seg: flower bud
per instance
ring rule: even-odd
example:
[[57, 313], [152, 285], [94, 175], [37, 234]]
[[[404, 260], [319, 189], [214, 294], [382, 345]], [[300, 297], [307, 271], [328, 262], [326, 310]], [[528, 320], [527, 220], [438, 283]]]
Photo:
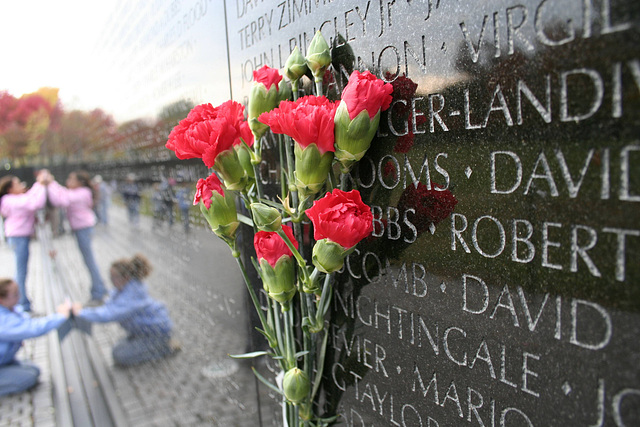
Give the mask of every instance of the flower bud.
[[302, 55], [297, 45], [293, 50], [285, 63], [284, 73], [291, 81], [295, 81], [301, 78], [305, 74], [307, 69], [307, 65], [305, 59]]
[[331, 62], [331, 56], [329, 46], [319, 30], [317, 31], [311, 43], [307, 52], [306, 61], [309, 68], [312, 72], [316, 81], [321, 81], [324, 75], [325, 70]]
[[316, 242], [313, 248], [312, 255], [312, 263], [320, 271], [328, 274], [340, 270], [344, 264], [344, 260], [349, 251], [339, 244], [327, 239], [321, 239]]
[[280, 100], [279, 85], [282, 81], [282, 77], [276, 69], [265, 66], [253, 72], [254, 80], [249, 95], [247, 113], [247, 121], [252, 132], [256, 140], [259, 140], [264, 134], [269, 127], [256, 119], [263, 113], [270, 111], [277, 106]]
[[251, 181], [254, 177], [255, 179], [255, 174], [252, 162], [252, 149], [248, 147], [244, 144], [238, 144], [234, 146], [238, 159], [246, 174]]
[[278, 232], [281, 228], [282, 218], [278, 210], [263, 203], [252, 203], [250, 206], [254, 223], [259, 230], [270, 232]]
[[236, 150], [233, 147], [218, 154], [213, 165], [213, 169], [220, 173], [224, 181], [226, 187], [231, 190], [241, 191], [245, 188], [248, 181], [248, 177], [244, 167], [239, 158]]
[[311, 196], [321, 191], [328, 176], [334, 156], [334, 152], [328, 151], [322, 155], [316, 144], [311, 144], [306, 147], [302, 147], [301, 145], [296, 143], [294, 148], [295, 164], [295, 169], [294, 173], [295, 179], [295, 184], [301, 197]]
[[291, 83], [284, 79], [282, 80], [281, 80], [278, 86], [278, 105], [281, 101], [290, 100], [292, 93]]
[[225, 240], [234, 240], [236, 230], [239, 225], [235, 204], [235, 193], [222, 190], [219, 179], [213, 174], [206, 179], [200, 179], [197, 185], [197, 189], [194, 201], [194, 205], [199, 203], [201, 212], [209, 224], [214, 233]]
[[270, 265], [267, 259], [263, 258], [259, 261], [263, 286], [265, 290], [271, 298], [283, 305], [284, 309], [288, 308], [288, 303], [294, 296], [296, 292], [295, 273], [295, 264], [293, 260], [290, 256], [284, 255], [278, 259], [274, 267]]
[[341, 101], [335, 116], [335, 157], [341, 164], [344, 172], [348, 171], [354, 163], [358, 162], [364, 155], [370, 146], [373, 138], [377, 130], [380, 118], [380, 111], [372, 118], [369, 117], [368, 113], [365, 109], [357, 115], [353, 120], [350, 119], [345, 101]]
[[282, 385], [285, 396], [288, 400], [295, 404], [302, 403], [308, 396], [310, 389], [310, 382], [307, 373], [296, 367], [287, 371], [284, 376]]

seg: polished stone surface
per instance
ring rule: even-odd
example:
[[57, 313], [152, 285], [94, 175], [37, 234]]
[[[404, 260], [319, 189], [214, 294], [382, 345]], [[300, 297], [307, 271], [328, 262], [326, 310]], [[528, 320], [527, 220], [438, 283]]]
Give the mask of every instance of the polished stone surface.
[[228, 10], [231, 81], [235, 100], [247, 95], [254, 69], [266, 64], [280, 69], [293, 45], [305, 52], [317, 28], [335, 46], [333, 77], [325, 80], [336, 97], [352, 69], [368, 69], [395, 85], [392, 107], [382, 115], [380, 132], [368, 154], [350, 176], [375, 214], [376, 233], [350, 256], [345, 270], [339, 275], [332, 322], [332, 352], [326, 379], [329, 402], [337, 407], [347, 425], [552, 425], [634, 425], [640, 421], [639, 329], [640, 183], [640, 120], [639, 3], [632, 1], [533, 0], [527, 1], [284, 1], [277, 4], [236, 0]]

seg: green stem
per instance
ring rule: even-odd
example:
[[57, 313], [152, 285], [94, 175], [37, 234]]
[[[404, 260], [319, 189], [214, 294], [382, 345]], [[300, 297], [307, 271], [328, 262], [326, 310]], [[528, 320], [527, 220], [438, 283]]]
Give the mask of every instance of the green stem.
[[340, 189], [344, 191], [346, 191], [345, 188], [346, 188], [347, 178], [346, 180], [347, 174], [345, 173], [341, 173], [340, 180]]
[[315, 80], [316, 96], [322, 96], [323, 94], [323, 80], [322, 82], [323, 76], [318, 77], [316, 76], [314, 80]]
[[291, 326], [288, 321], [289, 315], [288, 317], [288, 312], [283, 311], [282, 314], [284, 323], [283, 328], [284, 326], [284, 345], [285, 347], [283, 352], [286, 360], [286, 366], [285, 371], [287, 371], [293, 367], [293, 363], [291, 355], [291, 351], [290, 332]]
[[256, 294], [251, 284], [246, 270], [243, 262], [239, 257], [235, 257], [243, 276], [245, 284], [249, 293], [257, 313], [260, 319], [263, 330], [269, 334], [272, 333], [263, 312]]
[[303, 279], [310, 289], [312, 284], [307, 267], [306, 261], [295, 247], [289, 238], [281, 228], [277, 233], [283, 240], [287, 245], [291, 251], [298, 264], [303, 275]]
[[256, 185], [255, 183], [256, 188], [257, 198], [258, 200], [263, 198], [262, 190], [260, 182], [259, 173], [259, 164], [254, 164], [253, 166]]
[[269, 309], [272, 310], [272, 313], [277, 341], [278, 354], [284, 358], [279, 361], [282, 369], [286, 372], [288, 369], [286, 345], [286, 335], [283, 337], [281, 321], [281, 311], [277, 310], [277, 301], [272, 301], [269, 297]]
[[[302, 292], [299, 292], [300, 310], [301, 315], [301, 319], [307, 318], [308, 314], [308, 308], [306, 302], [307, 296], [308, 295]], [[308, 327], [302, 325], [303, 339], [303, 351], [307, 352], [309, 349], [310, 336], [309, 332]], [[303, 358], [303, 369], [307, 374], [310, 379], [310, 371], [309, 354], [307, 353]]]
[[293, 101], [295, 102], [298, 98], [299, 83], [299, 79], [296, 79], [291, 81], [292, 89]]
[[[295, 166], [294, 168], [294, 163], [292, 149], [294, 143], [292, 139], [287, 136], [285, 143], [286, 156], [288, 176], [288, 185], [295, 185], [294, 172]], [[293, 206], [296, 206], [297, 202], [297, 191], [292, 191], [293, 196]]]
[[282, 135], [278, 135], [279, 160], [281, 167], [281, 174], [280, 172], [281, 180], [281, 199], [283, 200], [286, 198], [288, 190], [288, 183], [287, 170], [283, 167], [284, 163], [285, 154], [284, 150], [286, 149], [283, 141]]

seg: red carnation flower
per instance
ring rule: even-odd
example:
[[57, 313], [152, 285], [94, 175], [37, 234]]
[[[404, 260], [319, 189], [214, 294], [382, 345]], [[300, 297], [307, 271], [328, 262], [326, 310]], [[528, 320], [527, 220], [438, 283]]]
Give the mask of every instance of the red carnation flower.
[[[258, 260], [265, 259], [273, 268], [282, 256], [293, 256], [292, 252], [281, 237], [275, 232], [258, 231], [254, 236], [254, 245]], [[291, 227], [287, 225], [283, 225], [282, 228], [293, 244], [296, 249], [298, 248], [298, 243], [293, 234], [293, 231]]]
[[268, 91], [272, 85], [276, 85], [276, 91], [280, 81], [282, 80], [282, 77], [277, 69], [269, 67], [266, 65], [257, 70], [254, 70], [253, 73], [254, 81], [263, 84]]
[[206, 208], [209, 209], [211, 204], [212, 191], [217, 191], [220, 195], [224, 196], [224, 191], [220, 180], [214, 172], [210, 176], [205, 179], [199, 179], [197, 183], [196, 192], [194, 198], [193, 205], [196, 205], [202, 200]]
[[381, 110], [386, 110], [390, 105], [392, 98], [393, 86], [376, 77], [368, 71], [361, 73], [356, 70], [349, 76], [349, 80], [342, 93], [341, 99], [346, 103], [349, 117], [352, 121], [361, 111], [366, 110], [371, 120]]
[[314, 226], [314, 240], [329, 239], [347, 249], [353, 247], [364, 238], [371, 234], [373, 230], [373, 217], [370, 207], [363, 203], [360, 194], [356, 189], [346, 192], [335, 188], [332, 193], [328, 193], [321, 199], [315, 201], [312, 207], [305, 212]]
[[268, 125], [274, 133], [288, 135], [304, 148], [315, 143], [318, 147], [321, 155], [328, 151], [334, 152], [334, 117], [338, 103], [330, 101], [324, 96], [317, 97], [311, 95], [300, 98], [296, 102], [284, 101], [276, 108], [269, 112], [261, 114], [257, 120]]
[[170, 133], [166, 147], [175, 152], [179, 159], [201, 158], [207, 167], [212, 168], [218, 154], [243, 141], [249, 145], [253, 145], [253, 136], [249, 127], [244, 118], [244, 106], [234, 101], [230, 100], [215, 108], [210, 104], [203, 104], [195, 107]]

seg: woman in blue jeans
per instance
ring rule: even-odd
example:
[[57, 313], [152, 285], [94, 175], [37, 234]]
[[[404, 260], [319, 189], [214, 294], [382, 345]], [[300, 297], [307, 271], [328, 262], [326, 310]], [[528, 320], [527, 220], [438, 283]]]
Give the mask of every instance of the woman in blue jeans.
[[103, 323], [117, 321], [127, 331], [127, 337], [115, 345], [112, 351], [115, 364], [123, 366], [129, 366], [163, 358], [172, 354], [179, 350], [179, 346], [171, 338], [171, 334], [173, 325], [165, 305], [149, 296], [146, 285], [141, 281], [151, 273], [151, 266], [147, 258], [140, 254], [137, 254], [130, 259], [123, 259], [113, 262], [110, 269], [110, 278], [115, 288], [102, 306], [89, 308], [83, 308], [77, 304], [73, 307], [75, 315], [90, 322], [98, 322]]
[[76, 171], [70, 173], [66, 181], [66, 188], [51, 179], [47, 188], [49, 200], [52, 205], [66, 208], [66, 213], [69, 224], [75, 235], [79, 248], [90, 274], [92, 283], [91, 290], [91, 300], [86, 304], [91, 305], [101, 305], [107, 292], [94, 257], [91, 244], [96, 218], [93, 208], [93, 190], [89, 174], [85, 171]]
[[20, 293], [17, 283], [13, 279], [3, 278], [0, 282], [0, 396], [21, 392], [29, 389], [37, 384], [40, 373], [39, 368], [30, 362], [17, 360], [15, 357], [21, 346], [23, 340], [40, 336], [60, 327], [70, 315], [70, 308], [68, 304], [58, 306], [57, 313], [44, 317], [32, 319], [23, 311], [22, 306], [18, 304]]
[[40, 171], [37, 177], [37, 182], [27, 191], [26, 185], [18, 178], [12, 175], [8, 175], [0, 179], [0, 213], [4, 220], [4, 229], [7, 242], [14, 252], [16, 263], [16, 279], [20, 292], [20, 299], [19, 303], [25, 311], [31, 311], [31, 305], [26, 292], [26, 280], [28, 267], [30, 239], [35, 230], [36, 212], [46, 206], [46, 189], [44, 185], [50, 177], [47, 171]]

